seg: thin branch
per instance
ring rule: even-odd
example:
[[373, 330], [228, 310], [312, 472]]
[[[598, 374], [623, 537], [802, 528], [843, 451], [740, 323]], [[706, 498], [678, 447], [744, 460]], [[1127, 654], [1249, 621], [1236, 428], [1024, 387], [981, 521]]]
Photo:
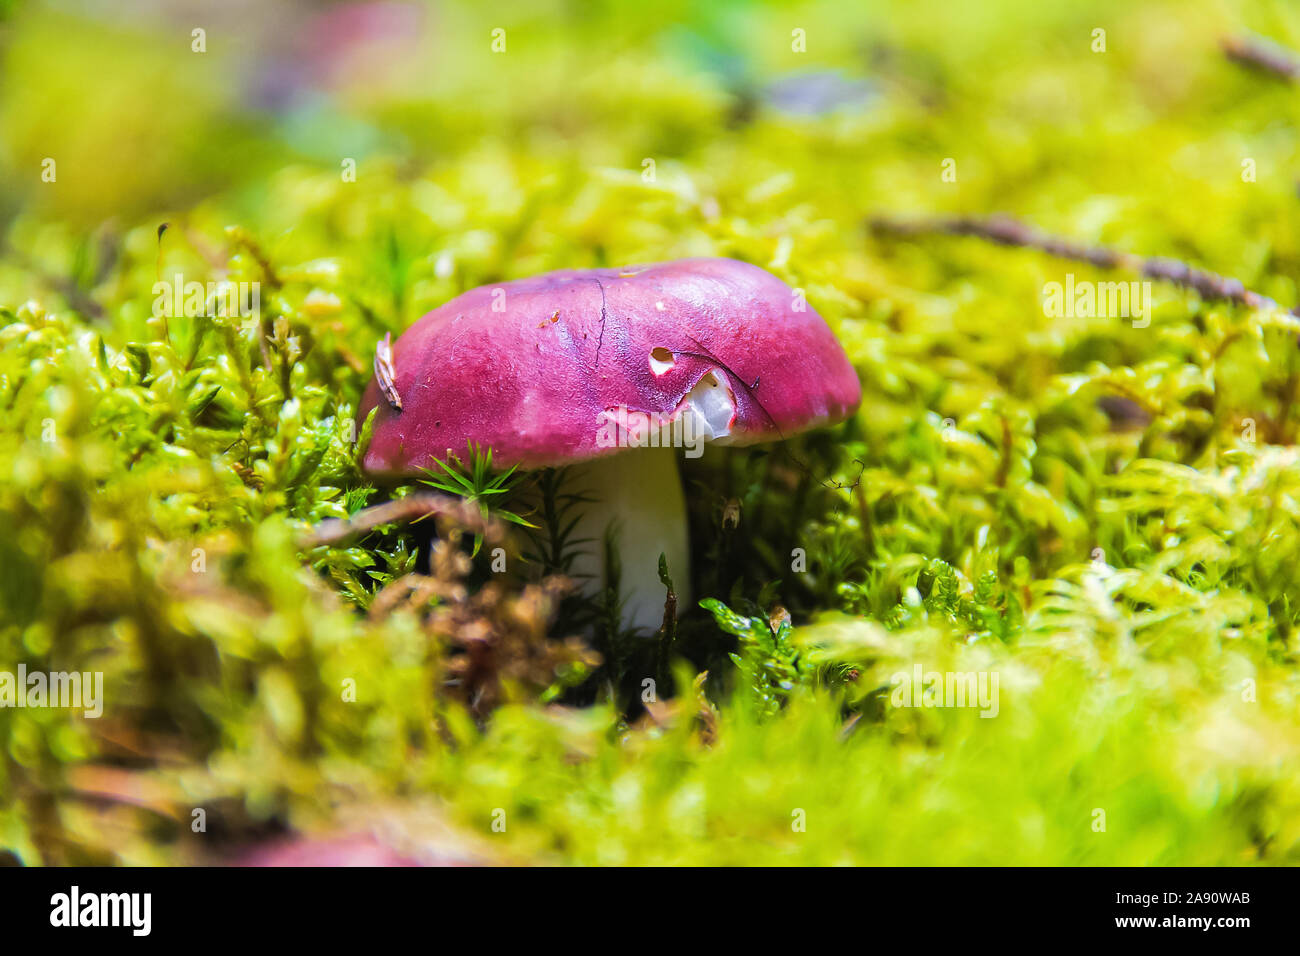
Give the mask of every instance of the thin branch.
[[498, 521], [483, 516], [477, 505], [463, 499], [429, 493], [420, 493], [364, 509], [347, 519], [328, 519], [316, 525], [300, 539], [301, 546], [306, 549], [324, 545], [335, 545], [386, 524], [411, 522], [432, 516], [440, 519], [444, 519], [469, 532], [482, 535], [491, 544], [503, 539], [504, 530]]
[[875, 217], [870, 223], [871, 230], [878, 235], [909, 237], [931, 235], [973, 236], [1008, 246], [1036, 249], [1058, 258], [1083, 262], [1105, 269], [1122, 269], [1136, 272], [1151, 279], [1169, 282], [1196, 292], [1205, 300], [1230, 302], [1254, 310], [1281, 310], [1300, 317], [1300, 307], [1285, 310], [1272, 299], [1250, 290], [1239, 280], [1197, 268], [1179, 260], [1159, 257], [1144, 257], [1104, 247], [1091, 247], [1066, 239], [1042, 233], [1024, 223], [1006, 216], [994, 216], [987, 218], [957, 217], [940, 217], [906, 221]]
[[52, 273], [42, 267], [34, 258], [7, 241], [3, 241], [0, 245], [0, 253], [15, 260], [24, 270], [32, 274], [63, 297], [74, 310], [93, 320], [99, 320], [105, 318], [105, 312], [102, 306], [85, 291], [79, 287], [75, 280]]
[[1225, 55], [1230, 59], [1249, 68], [1271, 74], [1292, 84], [1300, 80], [1300, 61], [1294, 52], [1270, 41], [1254, 36], [1247, 35], [1239, 37], [1225, 37], [1220, 42]]

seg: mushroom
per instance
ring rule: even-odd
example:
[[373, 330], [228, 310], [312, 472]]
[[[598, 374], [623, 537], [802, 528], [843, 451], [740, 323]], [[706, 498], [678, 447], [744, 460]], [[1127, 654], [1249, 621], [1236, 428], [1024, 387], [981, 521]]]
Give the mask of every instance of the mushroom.
[[[226, 865], [245, 868], [288, 867], [298, 868], [379, 867], [414, 867], [423, 865], [418, 861], [403, 856], [370, 835], [362, 834], [313, 838], [297, 836], [256, 846], [229, 859]], [[446, 865], [463, 865], [454, 860]]]
[[[619, 269], [567, 270], [473, 289], [431, 311], [377, 355], [377, 376], [362, 396], [360, 421], [378, 407], [372, 438], [361, 463], [365, 472], [379, 478], [409, 477], [473, 443], [492, 448], [494, 464], [531, 468], [580, 464], [575, 478], [596, 500], [583, 514], [575, 536], [599, 542], [612, 521], [618, 536], [626, 625], [652, 631], [662, 623], [665, 596], [656, 571], [663, 552], [683, 603], [688, 600], [689, 558], [685, 503], [675, 456], [698, 457], [705, 441], [742, 445], [776, 440], [848, 417], [860, 402], [860, 383], [843, 350], [822, 318], [805, 301], [802, 294], [757, 266], [730, 259], [698, 258]], [[599, 555], [587, 554], [574, 570], [604, 588]]]

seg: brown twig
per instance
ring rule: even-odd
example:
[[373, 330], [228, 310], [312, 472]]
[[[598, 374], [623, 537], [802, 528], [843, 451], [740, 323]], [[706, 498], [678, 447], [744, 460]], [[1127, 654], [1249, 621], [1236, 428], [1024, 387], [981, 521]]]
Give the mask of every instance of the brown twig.
[[483, 516], [476, 505], [466, 500], [429, 493], [420, 493], [364, 509], [347, 519], [328, 519], [319, 523], [301, 538], [301, 546], [307, 549], [323, 545], [334, 545], [385, 524], [410, 522], [431, 516], [451, 521], [458, 527], [475, 534], [482, 534], [486, 541], [494, 543], [502, 539], [504, 531], [499, 522]]
[[20, 267], [42, 281], [63, 297], [74, 310], [93, 320], [99, 320], [105, 317], [104, 308], [88, 293], [79, 287], [75, 280], [49, 272], [32, 257], [7, 241], [0, 244], [0, 254], [16, 260]]
[[1231, 60], [1252, 69], [1271, 74], [1290, 83], [1294, 83], [1300, 80], [1300, 62], [1295, 53], [1277, 44], [1259, 37], [1247, 35], [1238, 37], [1225, 37], [1220, 42], [1224, 54]]
[[[937, 217], [909, 221], [875, 218], [868, 224], [875, 234], [908, 237], [941, 234], [982, 238], [1002, 245], [1035, 249], [1063, 259], [1085, 262], [1103, 269], [1126, 269], [1155, 280], [1166, 281], [1194, 291], [1206, 300], [1230, 302], [1251, 309], [1282, 309], [1280, 305], [1272, 299], [1250, 290], [1239, 280], [1197, 268], [1179, 260], [1160, 257], [1144, 257], [1104, 247], [1090, 247], [1070, 240], [1041, 233], [1028, 225], [1010, 217], [999, 215], [986, 218], [962, 217]], [[1283, 311], [1300, 317], [1300, 307]]]

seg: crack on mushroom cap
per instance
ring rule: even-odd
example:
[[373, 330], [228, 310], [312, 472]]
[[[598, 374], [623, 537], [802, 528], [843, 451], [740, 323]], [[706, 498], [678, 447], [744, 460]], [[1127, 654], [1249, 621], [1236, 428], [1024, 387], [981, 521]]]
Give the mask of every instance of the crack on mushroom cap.
[[713, 369], [703, 376], [684, 398], [674, 411], [672, 418], [689, 413], [695, 416], [698, 428], [696, 433], [706, 440], [719, 440], [729, 436], [737, 414], [737, 406], [734, 394], [729, 386], [725, 385], [725, 376], [720, 376], [718, 370]]
[[605, 409], [599, 416], [601, 427], [616, 426], [616, 447], [663, 447], [690, 446], [699, 441], [722, 441], [730, 437], [737, 415], [736, 397], [718, 368], [707, 370], [669, 414], [631, 409], [626, 406], [617, 406]]

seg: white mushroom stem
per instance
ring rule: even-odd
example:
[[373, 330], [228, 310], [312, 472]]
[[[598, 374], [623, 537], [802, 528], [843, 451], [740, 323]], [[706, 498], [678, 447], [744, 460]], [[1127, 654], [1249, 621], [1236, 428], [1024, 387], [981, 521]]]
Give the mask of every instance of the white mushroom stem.
[[595, 501], [581, 505], [582, 515], [573, 536], [587, 540], [579, 546], [582, 552], [574, 563], [574, 574], [591, 576], [582, 579], [585, 592], [599, 595], [610, 585], [605, 576], [604, 543], [607, 528], [614, 527], [614, 548], [621, 565], [620, 595], [623, 601], [623, 625], [651, 635], [663, 625], [666, 591], [658, 577], [659, 554], [665, 554], [680, 611], [685, 609], [690, 599], [689, 541], [686, 508], [677, 461], [682, 449], [660, 448], [628, 448], [573, 468], [568, 490], [586, 492]]

